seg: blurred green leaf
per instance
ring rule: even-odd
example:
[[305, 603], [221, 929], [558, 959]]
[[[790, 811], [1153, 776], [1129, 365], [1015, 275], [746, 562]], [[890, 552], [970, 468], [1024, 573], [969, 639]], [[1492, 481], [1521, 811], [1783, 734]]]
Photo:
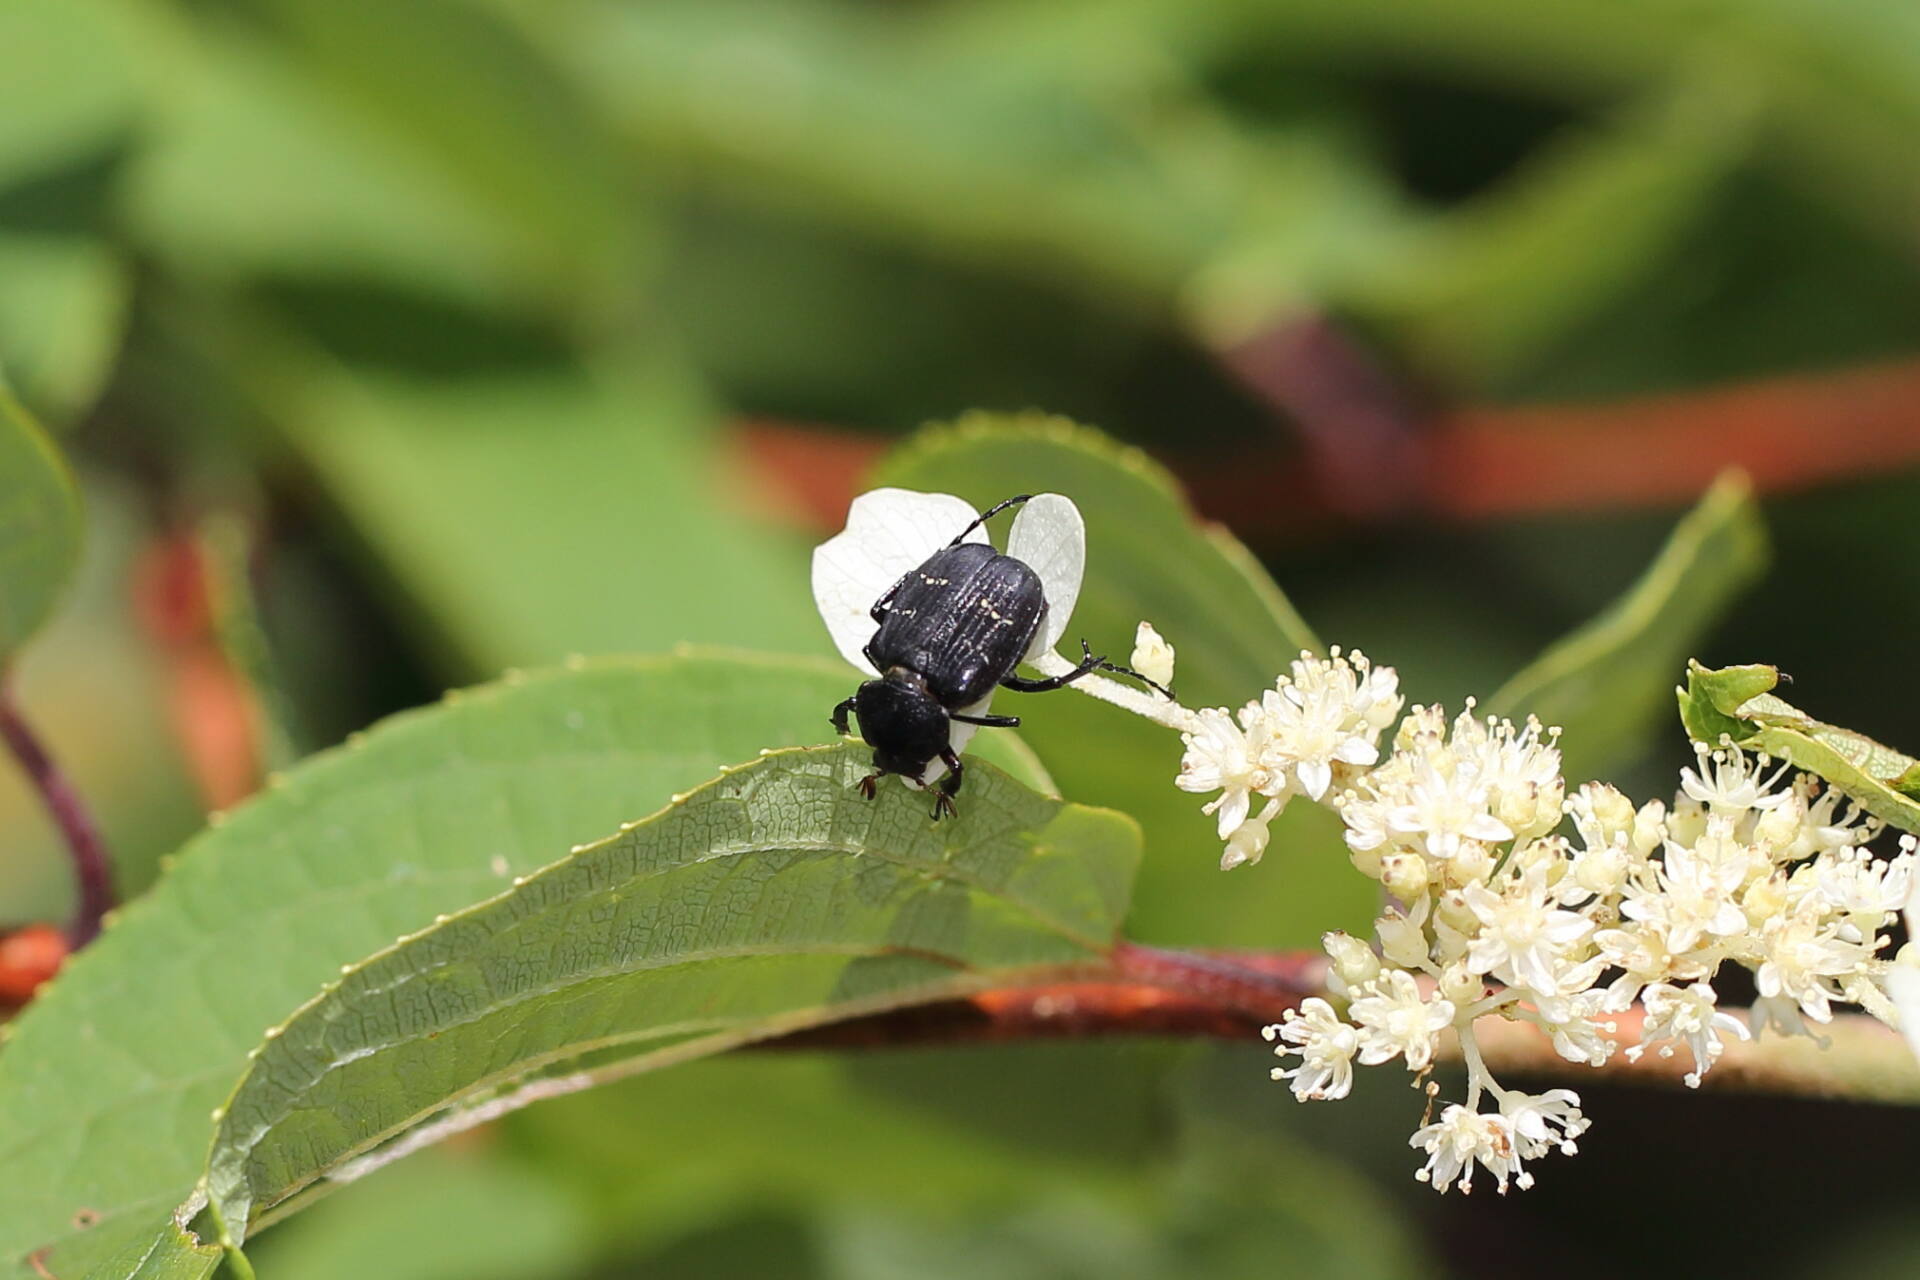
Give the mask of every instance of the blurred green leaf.
[[141, 60], [149, 34], [136, 7], [118, 0], [92, 0], [78, 4], [65, 0], [11, 0], [0, 8], [0, 191], [92, 157], [112, 147], [133, 126], [141, 99]]
[[[1254, 557], [1225, 530], [1201, 523], [1187, 507], [1173, 479], [1139, 452], [1117, 446], [1097, 432], [1052, 417], [979, 415], [919, 435], [881, 463], [872, 482], [956, 494], [983, 505], [1017, 492], [1059, 491], [1077, 502], [1088, 525], [1087, 575], [1064, 648], [1084, 635], [1095, 650], [1125, 660], [1140, 620], [1153, 622], [1178, 651], [1175, 691], [1191, 706], [1238, 705], [1268, 688], [1290, 660], [1319, 643]], [[1337, 837], [1338, 821], [1308, 805], [1293, 805], [1275, 827], [1272, 857], [1291, 862], [1280, 875], [1271, 866], [1227, 880], [1216, 873], [1220, 844], [1197, 799], [1173, 787], [1182, 748], [1176, 733], [1103, 704], [1065, 692], [1021, 706], [1024, 735], [1069, 795], [1132, 813], [1147, 831], [1147, 850], [1129, 933], [1151, 942], [1229, 945], [1308, 943], [1335, 922], [1363, 920], [1369, 898], [1365, 881], [1351, 871]]]
[[[1098, 54], [1109, 42], [1049, 40], [1043, 51], [1024, 39], [1028, 22], [1012, 10], [987, 23], [964, 11], [868, 10], [725, 0], [696, 6], [586, 4], [558, 22], [541, 15], [531, 23], [639, 150], [667, 172], [686, 170], [747, 187], [783, 205], [826, 209], [867, 230], [912, 241], [934, 236], [949, 250], [978, 259], [1019, 260], [1028, 270], [1135, 301], [1165, 296], [1206, 238], [1217, 213], [1153, 159], [1151, 111], [1114, 111], [1083, 83], [1082, 68], [1060, 50]], [[1083, 31], [1099, 25], [1097, 15], [1082, 12], [1075, 23]], [[1155, 77], [1152, 89], [1176, 89]]]
[[275, 1280], [341, 1280], [349, 1276], [383, 1280], [519, 1280], [523, 1277], [564, 1277], [580, 1272], [594, 1253], [582, 1206], [548, 1174], [501, 1155], [497, 1143], [484, 1142], [426, 1150], [370, 1181], [342, 1186], [296, 1219], [249, 1243], [247, 1254], [259, 1274]]
[[1771, 693], [1781, 677], [1777, 669], [1759, 664], [1713, 669], [1689, 661], [1687, 688], [1678, 691], [1681, 719], [1694, 740], [1717, 747], [1724, 736], [1745, 750], [1765, 753], [1819, 777], [1857, 801], [1866, 810], [1901, 830], [1920, 833], [1920, 761], [1856, 732], [1813, 719]]
[[804, 540], [776, 531], [730, 480], [707, 432], [710, 409], [682, 371], [664, 358], [620, 368], [543, 368], [432, 379], [342, 366], [315, 368], [282, 381], [277, 405], [285, 428], [399, 590], [404, 608], [423, 617], [456, 654], [455, 669], [471, 671], [557, 660], [571, 653], [665, 649], [686, 641], [825, 655], [831, 649], [809, 591]]
[[447, 299], [555, 327], [590, 329], [628, 303], [649, 221], [630, 200], [596, 122], [513, 29], [476, 5], [439, 0], [383, 4], [245, 0], [251, 20], [197, 22], [162, 97], [153, 142], [137, 159], [128, 184], [127, 218], [136, 235], [185, 277], [222, 282], [249, 276], [300, 281], [380, 282], [404, 294]]
[[258, 1215], [292, 1210], [291, 1196], [366, 1157], [378, 1162], [552, 1091], [579, 1089], [598, 1073], [629, 1074], [851, 1015], [939, 999], [1024, 972], [1073, 971], [1106, 955], [1125, 910], [1140, 838], [1127, 817], [1040, 797], [989, 766], [972, 769], [958, 817], [933, 824], [924, 795], [896, 785], [867, 800], [857, 783], [871, 770], [864, 751], [843, 745], [775, 753], [675, 799], [672, 805], [351, 967], [267, 1036], [219, 1119], [208, 1171], [212, 1204], [228, 1241], [239, 1244]]
[[93, 403], [108, 373], [119, 345], [130, 280], [121, 259], [104, 244], [84, 236], [0, 231], [0, 364], [25, 401], [56, 422], [71, 420]]
[[83, 517], [74, 480], [51, 440], [0, 382], [0, 667], [5, 663], [45, 621], [79, 561]]
[[1478, 383], [1496, 381], [1549, 347], [1565, 331], [1646, 275], [1699, 220], [1716, 190], [1750, 145], [1750, 111], [1713, 79], [1689, 77], [1678, 94], [1658, 94], [1600, 132], [1561, 141], [1485, 196], [1433, 219], [1393, 251], [1376, 252], [1340, 290], [1340, 300], [1381, 322], [1397, 326], [1450, 378]]
[[[539, 1163], [593, 1209], [595, 1237], [621, 1253], [644, 1252], [730, 1214], [773, 1208], [804, 1214], [861, 1204], [932, 1214], [991, 1209], [1062, 1180], [1120, 1195], [1157, 1156], [1164, 1128], [1157, 1084], [1169, 1046], [1113, 1041], [835, 1053], [790, 1050], [725, 1055], [688, 1070], [654, 1072], [513, 1114], [504, 1122], [505, 1138], [518, 1157]], [[278, 1229], [260, 1238], [267, 1248]]]
[[1057, 1181], [994, 1205], [938, 1214], [868, 1203], [839, 1207], [824, 1216], [829, 1273], [846, 1280], [912, 1276], [926, 1280], [1064, 1280], [1158, 1280], [1163, 1277], [1255, 1277], [1269, 1274], [1282, 1256], [1295, 1274], [1362, 1280], [1401, 1280], [1429, 1273], [1403, 1215], [1374, 1186], [1315, 1150], [1240, 1094], [1273, 1089], [1266, 1071], [1246, 1053], [1216, 1054], [1247, 1070], [1238, 1079], [1222, 1080], [1225, 1071], [1210, 1072], [1236, 1105], [1194, 1099], [1194, 1081], [1182, 1079], [1178, 1103], [1159, 1122], [1172, 1131], [1172, 1156], [1140, 1169], [1136, 1185], [1118, 1188]]
[[30, 1276], [26, 1255], [50, 1247], [53, 1269], [79, 1274], [153, 1231], [199, 1177], [210, 1110], [229, 1094], [263, 1028], [276, 1024], [351, 964], [444, 914], [485, 898], [581, 842], [597, 838], [762, 748], [829, 740], [827, 713], [855, 678], [842, 664], [745, 655], [598, 660], [450, 696], [444, 705], [396, 716], [345, 747], [317, 755], [187, 845], [174, 869], [74, 961], [11, 1026], [0, 1070], [0, 1264], [7, 1275]]
[[1632, 756], [1662, 712], [1669, 674], [1764, 570], [1767, 554], [1766, 536], [1748, 479], [1737, 472], [1720, 479], [1676, 527], [1657, 558], [1631, 588], [1590, 621], [1558, 641], [1510, 679], [1486, 703], [1488, 713], [1516, 719], [1529, 715], [1566, 730], [1561, 746], [1564, 774], [1573, 781], [1602, 777]]
[[378, 120], [381, 139], [402, 145], [417, 165], [442, 177], [464, 202], [487, 210], [513, 230], [528, 273], [554, 294], [554, 302], [601, 317], [635, 269], [633, 235], [644, 223], [628, 205], [620, 160], [600, 119], [513, 25], [471, 0], [244, 0], [273, 29], [279, 47], [365, 120]]

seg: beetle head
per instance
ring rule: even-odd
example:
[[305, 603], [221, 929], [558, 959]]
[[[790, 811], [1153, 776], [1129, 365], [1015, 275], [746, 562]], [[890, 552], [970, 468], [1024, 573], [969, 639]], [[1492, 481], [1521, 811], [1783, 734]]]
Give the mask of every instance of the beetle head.
[[898, 773], [917, 780], [949, 744], [950, 724], [948, 713], [917, 674], [895, 666], [883, 678], [864, 682], [855, 695], [855, 709], [863, 739], [874, 748], [874, 767], [881, 772]]

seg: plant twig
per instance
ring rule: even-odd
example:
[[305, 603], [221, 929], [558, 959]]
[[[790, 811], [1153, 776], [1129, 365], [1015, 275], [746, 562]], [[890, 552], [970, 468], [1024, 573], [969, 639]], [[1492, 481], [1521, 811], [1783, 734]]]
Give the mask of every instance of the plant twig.
[[1426, 464], [1423, 433], [1431, 424], [1381, 359], [1332, 318], [1317, 312], [1300, 313], [1217, 353], [1220, 363], [1247, 389], [1295, 424], [1320, 498], [1335, 514], [1352, 519], [1387, 519], [1420, 496]]
[[78, 889], [78, 904], [66, 933], [70, 948], [78, 949], [98, 935], [105, 914], [116, 904], [112, 870], [103, 842], [86, 806], [66, 774], [56, 764], [22, 714], [10, 679], [0, 674], [0, 734], [39, 795], [69, 849]]
[[[1371, 513], [1394, 519], [1409, 505], [1457, 521], [1480, 521], [1551, 512], [1627, 510], [1689, 503], [1727, 466], [1747, 471], [1760, 494], [1792, 491], [1882, 474], [1920, 461], [1920, 435], [1911, 428], [1920, 407], [1920, 360], [1906, 360], [1593, 403], [1475, 404], [1431, 407], [1416, 438], [1399, 431], [1395, 401], [1361, 402], [1370, 374], [1342, 375], [1316, 394], [1313, 421], [1335, 425], [1364, 416], [1370, 430], [1323, 461], [1348, 486], [1379, 459], [1391, 470], [1368, 490], [1324, 494], [1318, 474], [1309, 482], [1286, 442], [1235, 451], [1225, 460], [1169, 458], [1203, 512], [1250, 538], [1300, 534], [1339, 514], [1349, 521]], [[836, 529], [888, 440], [830, 426], [757, 418], [735, 424], [744, 469], [774, 501], [823, 530]], [[1370, 506], [1367, 498], [1405, 493], [1407, 504]], [[1345, 396], [1366, 407], [1339, 411]]]
[[[991, 990], [968, 997], [848, 1020], [765, 1042], [767, 1048], [870, 1048], [1126, 1036], [1197, 1037], [1254, 1041], [1261, 1026], [1278, 1021], [1305, 998], [1322, 993], [1324, 958], [1314, 952], [1180, 952], [1123, 943], [1115, 951], [1112, 976]], [[1920, 1103], [1920, 1069], [1902, 1037], [1866, 1014], [1840, 1014], [1820, 1032], [1832, 1041], [1826, 1050], [1804, 1037], [1767, 1036], [1758, 1042], [1731, 1042], [1706, 1079], [1705, 1089], [1896, 1103]], [[1572, 1083], [1591, 1082], [1679, 1087], [1692, 1064], [1684, 1051], [1670, 1058], [1651, 1051], [1635, 1064], [1618, 1055], [1601, 1069], [1568, 1062], [1531, 1026], [1490, 1016], [1476, 1023], [1476, 1037], [1489, 1068], [1518, 1076]], [[1637, 1010], [1612, 1017], [1622, 1042], [1637, 1042], [1642, 1014]], [[1449, 1036], [1441, 1046], [1441, 1060], [1459, 1062], [1459, 1043]]]

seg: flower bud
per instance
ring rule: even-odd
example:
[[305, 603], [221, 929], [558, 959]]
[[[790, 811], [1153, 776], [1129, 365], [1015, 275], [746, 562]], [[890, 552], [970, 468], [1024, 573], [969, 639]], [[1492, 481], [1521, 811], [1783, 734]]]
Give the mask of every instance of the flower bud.
[[1757, 880], [1748, 887], [1741, 899], [1741, 905], [1751, 926], [1757, 930], [1770, 920], [1778, 916], [1785, 907], [1788, 895], [1787, 879], [1784, 875], [1776, 873]]
[[1480, 930], [1479, 921], [1461, 892], [1456, 890], [1441, 895], [1434, 912], [1436, 931], [1443, 928], [1464, 939], [1476, 936]]
[[1348, 988], [1353, 988], [1372, 980], [1381, 971], [1379, 959], [1364, 941], [1342, 931], [1331, 931], [1322, 936], [1323, 947], [1330, 959], [1334, 975]]
[[1143, 620], [1137, 625], [1135, 642], [1128, 664], [1148, 680], [1163, 686], [1171, 687], [1174, 675], [1175, 650], [1148, 621]]
[[1799, 853], [1794, 847], [1802, 833], [1802, 827], [1806, 817], [1806, 800], [1797, 792], [1788, 792], [1786, 801], [1760, 813], [1752, 833], [1752, 843], [1776, 861], [1785, 856]]
[[1660, 848], [1667, 836], [1666, 806], [1658, 799], [1649, 801], [1638, 810], [1633, 819], [1629, 840], [1633, 852], [1643, 859], [1655, 850]]
[[1222, 870], [1230, 870], [1242, 865], [1251, 865], [1259, 862], [1269, 842], [1270, 836], [1269, 821], [1257, 816], [1249, 818], [1233, 831], [1227, 840], [1220, 864]]
[[1605, 839], [1610, 841], [1615, 835], [1628, 832], [1636, 817], [1631, 801], [1614, 786], [1598, 783], [1587, 783], [1581, 787], [1572, 802], [1577, 815], [1583, 810], [1591, 816], [1591, 821]]
[[1599, 897], [1608, 898], [1620, 892], [1625, 883], [1631, 863], [1626, 831], [1622, 831], [1611, 844], [1588, 848], [1576, 854], [1573, 872], [1576, 884]]
[[1426, 894], [1430, 881], [1428, 868], [1425, 858], [1417, 854], [1397, 852], [1380, 859], [1380, 870], [1377, 877], [1392, 896], [1404, 903], [1412, 903]]
[[1427, 960], [1429, 943], [1422, 925], [1396, 911], [1390, 911], [1376, 922], [1376, 933], [1380, 940], [1382, 953], [1387, 960], [1404, 968], [1416, 969]]
[[1461, 840], [1456, 853], [1446, 863], [1449, 880], [1452, 884], [1461, 885], [1484, 879], [1492, 870], [1495, 863], [1494, 851], [1487, 845], [1477, 840]]
[[1439, 993], [1458, 1009], [1464, 1009], [1484, 996], [1486, 989], [1483, 978], [1470, 972], [1462, 960], [1448, 965], [1441, 975], [1439, 982]]

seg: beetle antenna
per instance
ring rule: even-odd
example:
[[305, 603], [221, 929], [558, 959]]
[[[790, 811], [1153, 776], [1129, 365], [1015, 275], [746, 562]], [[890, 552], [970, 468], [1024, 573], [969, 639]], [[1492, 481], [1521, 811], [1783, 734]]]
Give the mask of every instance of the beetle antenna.
[[1133, 678], [1153, 689], [1171, 701], [1175, 699], [1170, 688], [1159, 683], [1130, 668], [1107, 661], [1103, 659], [1096, 664], [1097, 669]]
[[982, 526], [993, 517], [1006, 509], [1023, 504], [1031, 500], [1034, 494], [1021, 494], [1001, 501], [980, 515], [952, 540], [949, 546], [957, 546], [974, 531]]

